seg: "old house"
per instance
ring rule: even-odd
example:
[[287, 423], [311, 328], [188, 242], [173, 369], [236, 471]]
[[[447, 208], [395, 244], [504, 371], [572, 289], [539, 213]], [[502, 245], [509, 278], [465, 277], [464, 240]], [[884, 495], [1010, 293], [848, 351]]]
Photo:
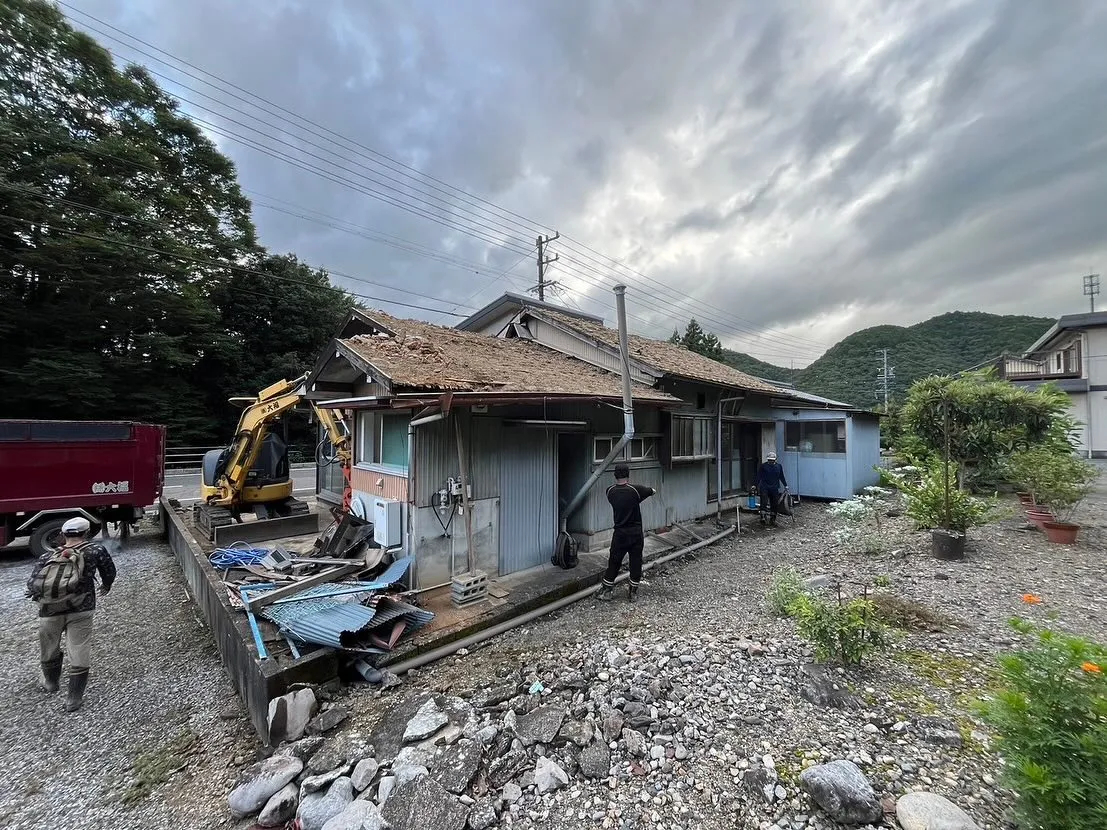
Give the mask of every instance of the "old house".
[[1020, 356], [1004, 356], [995, 364], [1000, 376], [1020, 386], [1034, 388], [1046, 383], [1054, 383], [1069, 395], [1071, 414], [1081, 425], [1078, 437], [1081, 452], [1092, 458], [1107, 458], [1107, 340], [1107, 311], [1063, 316]]

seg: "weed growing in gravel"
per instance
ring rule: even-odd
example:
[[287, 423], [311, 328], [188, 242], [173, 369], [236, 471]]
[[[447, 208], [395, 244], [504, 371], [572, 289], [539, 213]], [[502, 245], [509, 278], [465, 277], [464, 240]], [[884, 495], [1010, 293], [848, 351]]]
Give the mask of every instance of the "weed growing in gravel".
[[148, 752], [136, 755], [133, 766], [133, 779], [119, 800], [126, 806], [133, 806], [145, 799], [154, 789], [167, 781], [171, 775], [188, 764], [188, 757], [195, 749], [198, 742], [198, 735], [190, 730], [184, 730], [168, 743]]
[[882, 536], [881, 517], [887, 511], [888, 505], [886, 498], [888, 491], [878, 487], [868, 487], [863, 494], [849, 500], [831, 504], [828, 509], [834, 526], [835, 541], [849, 552], [873, 554], [881, 552], [885, 546]]
[[1005, 783], [1020, 795], [1015, 807], [1020, 826], [1052, 830], [1100, 830], [1107, 826], [1107, 804], [1101, 788], [1107, 779], [1107, 646], [1016, 618], [1011, 624], [1016, 631], [1031, 639], [1026, 649], [1001, 657], [1000, 693], [980, 706], [983, 716], [996, 729], [1005, 763]]
[[890, 626], [907, 631], [944, 632], [959, 625], [952, 619], [931, 609], [917, 601], [884, 593], [873, 594], [872, 599], [877, 615], [881, 621]]
[[891, 579], [889, 575], [885, 574], [880, 574], [875, 577], [873, 581], [875, 587], [882, 588], [890, 587], [891, 583]]
[[878, 620], [874, 603], [866, 597], [843, 600], [840, 591], [836, 601], [804, 594], [799, 595], [789, 607], [789, 613], [796, 621], [800, 635], [813, 644], [817, 658], [822, 661], [833, 660], [847, 667], [860, 665], [866, 656], [887, 647], [889, 640], [887, 628]]
[[789, 609], [792, 603], [802, 594], [806, 593], [807, 587], [803, 577], [794, 568], [786, 567], [780, 570], [774, 575], [771, 586], [766, 596], [766, 602], [773, 614], [779, 617], [785, 617], [789, 615]]

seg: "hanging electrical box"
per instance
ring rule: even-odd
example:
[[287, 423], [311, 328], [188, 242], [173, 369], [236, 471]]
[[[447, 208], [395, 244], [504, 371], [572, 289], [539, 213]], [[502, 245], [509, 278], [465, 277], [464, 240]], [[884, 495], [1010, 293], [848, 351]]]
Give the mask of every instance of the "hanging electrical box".
[[403, 537], [402, 514], [402, 503], [398, 501], [376, 497], [373, 501], [374, 540], [383, 548], [393, 548], [401, 546]]

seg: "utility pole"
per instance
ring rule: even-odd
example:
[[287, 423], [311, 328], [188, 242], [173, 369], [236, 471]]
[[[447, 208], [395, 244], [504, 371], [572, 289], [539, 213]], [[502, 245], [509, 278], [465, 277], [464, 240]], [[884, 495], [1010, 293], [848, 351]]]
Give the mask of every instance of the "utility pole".
[[878, 384], [877, 389], [878, 395], [882, 394], [884, 405], [884, 411], [888, 412], [889, 397], [889, 393], [891, 386], [891, 382], [895, 377], [895, 371], [894, 367], [889, 366], [888, 360], [890, 350], [886, 348], [877, 350], [881, 358], [881, 368], [877, 376], [877, 380]]
[[538, 279], [537, 292], [539, 301], [545, 301], [545, 290], [549, 285], [545, 279], [545, 272], [546, 266], [555, 262], [560, 258], [557, 254], [547, 258], [545, 255], [545, 247], [551, 242], [560, 238], [560, 233], [556, 231], [553, 237], [539, 235], [536, 240], [537, 254]]
[[1084, 290], [1083, 291], [1084, 295], [1089, 297], [1091, 312], [1095, 313], [1095, 298], [1100, 292], [1100, 276], [1091, 272], [1083, 277]]

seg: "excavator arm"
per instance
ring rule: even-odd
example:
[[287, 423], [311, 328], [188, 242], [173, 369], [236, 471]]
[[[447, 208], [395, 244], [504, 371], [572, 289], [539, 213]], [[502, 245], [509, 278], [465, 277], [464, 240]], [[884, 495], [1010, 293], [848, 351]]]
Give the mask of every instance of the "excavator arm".
[[[283, 380], [264, 389], [246, 405], [239, 420], [234, 439], [228, 450], [222, 472], [217, 482], [218, 495], [208, 500], [213, 506], [230, 506], [236, 502], [246, 485], [248, 473], [256, 461], [264, 439], [271, 425], [287, 411], [293, 408], [304, 399], [304, 385], [307, 378], [306, 374], [294, 380]], [[348, 450], [349, 440], [347, 436], [346, 443]]]
[[349, 512], [351, 504], [352, 494], [351, 469], [352, 465], [352, 451], [349, 427], [334, 410], [319, 407], [312, 403], [312, 409], [327, 433], [328, 439], [334, 451], [333, 461], [337, 461], [341, 467], [344, 479], [343, 504], [343, 512]]

